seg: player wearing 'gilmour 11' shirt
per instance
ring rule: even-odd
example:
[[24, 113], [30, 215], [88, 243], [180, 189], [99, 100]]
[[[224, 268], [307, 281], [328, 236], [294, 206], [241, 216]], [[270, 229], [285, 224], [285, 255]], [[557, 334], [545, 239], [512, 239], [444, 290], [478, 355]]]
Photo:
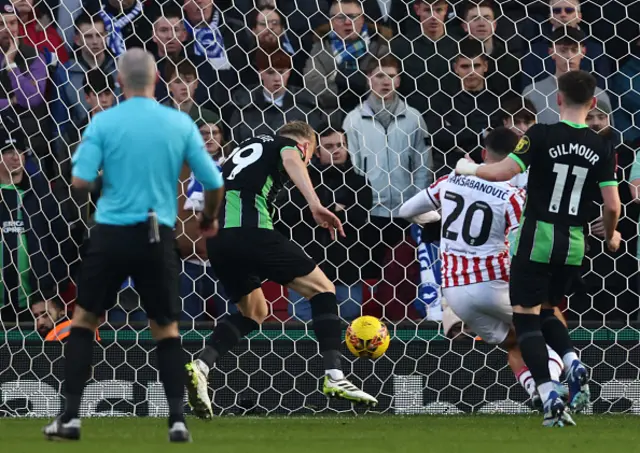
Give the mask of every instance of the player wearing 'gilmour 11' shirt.
[[621, 207], [616, 178], [616, 164], [615, 153], [602, 137], [588, 128], [585, 118], [595, 105], [596, 79], [585, 71], [571, 71], [559, 77], [557, 100], [560, 110], [561, 122], [550, 125], [536, 124], [528, 130], [509, 157], [491, 165], [479, 166], [466, 160], [460, 160], [455, 167], [458, 175], [472, 175], [487, 181], [507, 181], [517, 174], [529, 170], [527, 201], [515, 249], [510, 284], [510, 298], [514, 309], [513, 321], [523, 357], [533, 376], [544, 404], [544, 426], [563, 426], [566, 413], [557, 382], [548, 372], [546, 342], [562, 357], [566, 368], [570, 394], [570, 407], [577, 412], [586, 408], [590, 398], [587, 370], [578, 358], [566, 327], [553, 316], [553, 309], [569, 291], [571, 282], [579, 276], [585, 252], [585, 229], [589, 220], [591, 202], [600, 192], [603, 200], [603, 223], [608, 250], [614, 252], [619, 249], [621, 238], [616, 229]]
[[[477, 335], [487, 343], [500, 345], [507, 349], [509, 364], [519, 381], [530, 395], [535, 406], [539, 400], [534, 382], [523, 361], [512, 326], [512, 309], [509, 297], [510, 256], [508, 234], [519, 226], [524, 203], [524, 192], [506, 182], [490, 183], [471, 176], [463, 176], [453, 173], [441, 178], [402, 205], [399, 215], [420, 224], [416, 216], [441, 209], [442, 224], [441, 247], [443, 264], [442, 271], [443, 295], [452, 311]], [[505, 158], [518, 144], [518, 135], [505, 128], [497, 128], [486, 137], [483, 159], [486, 163], [498, 162]], [[558, 381], [563, 369], [559, 355], [550, 350], [548, 364], [549, 372]]]

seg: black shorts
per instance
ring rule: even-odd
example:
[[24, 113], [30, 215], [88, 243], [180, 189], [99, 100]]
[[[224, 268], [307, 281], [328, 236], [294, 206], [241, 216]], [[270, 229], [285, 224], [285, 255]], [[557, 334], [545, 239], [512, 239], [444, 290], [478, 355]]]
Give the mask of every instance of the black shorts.
[[518, 305], [530, 308], [546, 303], [557, 306], [570, 291], [575, 282], [581, 276], [581, 268], [577, 266], [538, 263], [514, 257], [511, 265], [509, 290], [512, 307]]
[[86, 310], [99, 316], [115, 305], [118, 292], [127, 277], [132, 277], [135, 290], [139, 293], [142, 306], [150, 319], [161, 325], [167, 325], [180, 319], [181, 305], [179, 294], [180, 259], [173, 230], [168, 227], [160, 226], [160, 243], [149, 243], [148, 234], [148, 225], [146, 223], [133, 226], [96, 225], [92, 228], [88, 246], [83, 257], [78, 279], [78, 289], [77, 304]]
[[315, 263], [304, 253], [302, 249], [287, 239], [280, 233], [274, 230], [241, 227], [237, 228], [221, 229], [217, 236], [208, 240], [207, 245], [208, 257], [216, 276], [220, 281], [231, 302], [236, 303], [244, 296], [261, 287], [262, 280], [270, 280], [282, 285], [286, 285], [295, 279], [309, 274], [316, 268]]

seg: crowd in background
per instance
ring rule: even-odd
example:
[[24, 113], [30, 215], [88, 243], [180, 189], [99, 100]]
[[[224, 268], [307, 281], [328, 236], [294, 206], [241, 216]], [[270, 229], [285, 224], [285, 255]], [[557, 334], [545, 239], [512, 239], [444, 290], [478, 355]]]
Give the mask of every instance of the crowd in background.
[[[72, 311], [78, 262], [88, 243], [99, 187], [89, 195], [70, 190], [71, 158], [92, 117], [122, 100], [117, 80], [117, 59], [128, 47], [144, 47], [156, 56], [158, 72], [156, 100], [188, 113], [198, 125], [212, 158], [221, 163], [237, 143], [256, 134], [275, 133], [286, 121], [305, 120], [319, 133], [319, 146], [309, 169], [320, 200], [342, 218], [348, 236], [335, 242], [314, 224], [300, 194], [289, 187], [275, 200], [277, 228], [303, 246], [336, 284], [341, 314], [347, 321], [365, 312], [392, 322], [425, 319], [428, 302], [417, 289], [433, 282], [424, 280], [415, 252], [420, 243], [438, 244], [438, 226], [428, 226], [417, 235], [397, 214], [401, 203], [452, 169], [458, 159], [467, 154], [479, 161], [486, 131], [504, 125], [522, 135], [533, 124], [558, 122], [557, 77], [578, 68], [598, 76], [597, 107], [589, 114], [588, 126], [608, 138], [617, 153], [623, 216], [619, 227], [626, 244], [614, 255], [603, 246], [598, 199], [593, 202], [593, 220], [583, 278], [576, 283], [565, 314], [569, 320], [634, 322], [639, 316], [637, 238], [640, 162], [635, 160], [640, 141], [640, 1], [615, 0], [606, 5], [576, 0], [331, 0], [0, 0], [0, 107], [2, 262], [0, 325], [8, 328], [15, 321], [36, 321], [37, 330], [45, 336]], [[181, 290], [184, 322], [211, 320], [233, 309], [208, 265], [206, 247], [198, 235], [196, 215], [203, 205], [203, 189], [186, 166], [181, 174], [177, 244], [183, 263]], [[268, 283], [264, 288], [272, 302], [274, 321], [310, 320], [310, 304], [295, 293]], [[124, 281], [117, 306], [105, 318], [113, 326], [145, 320], [132, 280]]]

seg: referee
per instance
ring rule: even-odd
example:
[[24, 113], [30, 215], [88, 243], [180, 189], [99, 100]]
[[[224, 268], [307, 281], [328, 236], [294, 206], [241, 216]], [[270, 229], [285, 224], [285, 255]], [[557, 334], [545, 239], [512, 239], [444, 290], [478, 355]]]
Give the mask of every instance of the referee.
[[[156, 66], [151, 54], [141, 49], [131, 49], [120, 58], [118, 80], [126, 100], [117, 106], [95, 116], [86, 130], [73, 160], [72, 184], [76, 190], [89, 190], [102, 169], [102, 194], [98, 201], [89, 247], [82, 263], [78, 284], [78, 296], [65, 353], [64, 412], [42, 430], [48, 439], [80, 439], [79, 407], [85, 383], [90, 376], [93, 344], [100, 317], [112, 306], [123, 281], [131, 275], [148, 316], [152, 333], [157, 345], [159, 377], [164, 387], [169, 407], [169, 439], [173, 442], [191, 441], [183, 416], [183, 399], [186, 380], [186, 357], [181, 345], [177, 321], [181, 310], [179, 295], [179, 259], [173, 230], [177, 216], [177, 183], [182, 165], [186, 161], [207, 192], [207, 205], [202, 215], [209, 219], [215, 218], [223, 195], [223, 182], [221, 175], [207, 151], [199, 130], [187, 114], [161, 105], [155, 100]], [[215, 224], [205, 226], [207, 236], [215, 235]]]

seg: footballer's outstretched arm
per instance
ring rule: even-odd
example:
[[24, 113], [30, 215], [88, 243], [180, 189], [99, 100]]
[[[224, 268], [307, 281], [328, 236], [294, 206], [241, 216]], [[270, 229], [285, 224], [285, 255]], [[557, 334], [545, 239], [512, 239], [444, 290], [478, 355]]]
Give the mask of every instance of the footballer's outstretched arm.
[[336, 215], [322, 205], [316, 194], [305, 164], [297, 150], [292, 148], [285, 148], [281, 153], [282, 162], [285, 170], [295, 185], [301, 193], [307, 202], [314, 218], [318, 225], [329, 230], [332, 240], [335, 236], [334, 229], [337, 229], [341, 236], [345, 237], [344, 229], [340, 220]]
[[517, 161], [511, 156], [496, 163], [491, 164], [479, 165], [466, 159], [460, 159], [456, 166], [456, 173], [463, 175], [472, 175], [485, 180], [494, 182], [503, 181], [509, 181], [524, 170], [524, 165]]
[[402, 205], [399, 210], [399, 216], [408, 220], [412, 220], [415, 216], [429, 212], [435, 211], [439, 208], [434, 203], [426, 190], [422, 190], [404, 203]]

